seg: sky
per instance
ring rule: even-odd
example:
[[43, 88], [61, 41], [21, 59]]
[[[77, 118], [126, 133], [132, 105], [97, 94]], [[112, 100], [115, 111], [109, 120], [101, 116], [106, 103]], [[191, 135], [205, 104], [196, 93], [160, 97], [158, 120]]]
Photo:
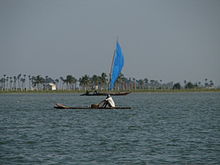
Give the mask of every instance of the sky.
[[70, 74], [78, 78], [86, 74], [91, 76], [95, 74], [100, 75], [102, 72], [109, 73], [116, 41], [118, 37], [124, 55], [125, 63], [122, 73], [127, 77], [142, 79], [146, 78], [157, 80], [180, 82], [185, 80], [195, 82], [202, 81], [203, 83], [206, 77], [209, 80], [213, 80], [215, 84], [220, 85], [220, 0], [110, 0], [11, 0], [0, 0], [0, 78], [5, 74], [12, 76], [20, 74], [49, 76], [55, 78]]

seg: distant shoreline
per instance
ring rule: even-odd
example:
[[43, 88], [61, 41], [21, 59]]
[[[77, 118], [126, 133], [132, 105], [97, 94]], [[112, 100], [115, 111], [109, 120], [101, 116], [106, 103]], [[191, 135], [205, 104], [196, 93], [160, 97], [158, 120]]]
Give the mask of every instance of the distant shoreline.
[[[138, 89], [136, 90], [131, 90], [128, 92], [135, 93], [176, 93], [193, 92], [220, 92], [220, 89], [177, 89], [172, 90], [174, 89]], [[34, 91], [32, 90], [28, 90], [26, 91], [0, 91], [0, 94], [14, 94], [12, 93], [20, 94], [37, 93], [35, 94], [46, 93], [52, 93], [56, 94], [63, 93], [77, 93], [81, 94], [86, 92], [83, 90], [58, 90], [54, 91], [44, 90], [38, 90]], [[105, 93], [108, 91], [100, 91]], [[119, 92], [119, 91], [111, 91], [114, 92]]]

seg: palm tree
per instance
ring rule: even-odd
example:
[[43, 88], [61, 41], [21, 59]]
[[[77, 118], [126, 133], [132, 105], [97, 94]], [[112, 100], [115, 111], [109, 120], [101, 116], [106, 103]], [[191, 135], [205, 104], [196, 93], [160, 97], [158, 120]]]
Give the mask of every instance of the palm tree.
[[84, 90], [87, 90], [88, 86], [90, 82], [90, 79], [88, 75], [87, 74], [83, 76], [79, 79], [80, 85], [81, 86], [82, 86]]
[[29, 85], [29, 90], [31, 90], [31, 79], [32, 79], [31, 75], [28, 75]]
[[94, 75], [93, 75], [91, 79], [92, 87], [94, 87], [98, 86], [100, 78], [98, 77], [100, 76]]
[[25, 84], [26, 78], [26, 74], [24, 74], [23, 77], [22, 83], [23, 89], [27, 90], [26, 89], [26, 85]]
[[45, 82], [49, 82], [49, 76], [45, 76]]
[[45, 81], [45, 79], [39, 75], [35, 77], [32, 77], [32, 79], [34, 87], [37, 87], [38, 91], [40, 89], [42, 89], [43, 85], [43, 84]]
[[150, 80], [150, 86], [152, 88], [150, 89], [155, 88], [155, 80]]
[[77, 80], [74, 76], [72, 81], [74, 86], [74, 90], [76, 90], [76, 86]]
[[162, 80], [160, 80], [160, 89], [162, 89], [162, 87], [163, 83], [162, 85]]
[[198, 83], [200, 89], [201, 85], [201, 82], [200, 81]]
[[187, 82], [188, 81], [184, 80], [184, 86], [186, 86]]
[[205, 87], [208, 87], [208, 80], [209, 79], [205, 78]]
[[138, 88], [143, 89], [144, 84], [144, 80], [140, 79], [136, 82], [138, 82]]
[[59, 89], [59, 79], [55, 79], [55, 84], [56, 82], [57, 89]]
[[195, 84], [194, 86], [191, 82], [188, 82], [185, 86], [186, 89], [190, 89], [195, 88]]
[[103, 72], [101, 75], [101, 87], [105, 88], [105, 87], [107, 83], [107, 74]]
[[10, 81], [9, 79], [9, 89], [12, 90], [12, 84], [13, 82], [12, 77], [9, 77]]
[[122, 74], [121, 81], [122, 85], [121, 83], [122, 87], [122, 90], [125, 90], [126, 88], [126, 84], [128, 81], [126, 77]]
[[120, 73], [117, 80], [116, 81], [116, 86], [118, 90], [123, 89], [125, 85], [126, 79], [122, 73]]
[[61, 82], [62, 80], [62, 85], [61, 89], [63, 90], [63, 86], [65, 83], [65, 79], [62, 77], [60, 77]]
[[4, 85], [3, 87], [4, 83], [4, 78], [1, 78], [0, 81], [0, 85], [1, 83], [0, 88], [2, 90], [4, 90]]
[[25, 89], [25, 78], [22, 78], [20, 79], [21, 83], [21, 90]]
[[148, 88], [148, 80], [149, 79], [145, 78], [144, 79], [145, 88]]
[[20, 73], [17, 77], [18, 85], [18, 89], [22, 88], [20, 86], [20, 81], [21, 75]]
[[6, 87], [6, 83], [5, 85], [6, 79], [6, 74], [4, 74], [3, 77], [4, 77], [3, 80], [3, 88], [5, 91]]
[[181, 87], [180, 83], [176, 83], [173, 85], [173, 89], [181, 89]]
[[16, 90], [16, 85], [17, 77], [15, 76], [13, 76], [14, 81], [13, 82], [13, 89]]
[[134, 86], [133, 87], [134, 90], [136, 90], [136, 79], [134, 78], [132, 78]]
[[6, 80], [6, 87], [8, 91], [8, 85], [9, 77], [7, 75]]
[[209, 83], [210, 87], [213, 87], [214, 86], [214, 82], [212, 80], [208, 81], [211, 83]]
[[71, 75], [67, 75], [66, 78], [66, 82], [68, 89], [73, 89], [73, 85], [74, 87], [77, 80], [76, 79], [76, 78]]

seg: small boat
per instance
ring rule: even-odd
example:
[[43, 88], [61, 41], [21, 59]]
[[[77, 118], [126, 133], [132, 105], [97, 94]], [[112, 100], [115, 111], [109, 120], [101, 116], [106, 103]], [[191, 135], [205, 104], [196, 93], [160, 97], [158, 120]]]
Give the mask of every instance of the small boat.
[[119, 107], [104, 107], [106, 108], [102, 107], [93, 107], [89, 106], [81, 107], [72, 107], [61, 104], [56, 104], [54, 107], [54, 108], [59, 109], [131, 109], [131, 107], [117, 106]]
[[116, 45], [116, 49], [115, 47], [114, 54], [112, 60], [110, 72], [109, 77], [109, 85], [108, 83], [109, 88], [109, 92], [100, 92], [96, 91], [96, 90], [92, 92], [88, 91], [85, 91], [87, 92], [80, 95], [81, 96], [107, 96], [105, 95], [109, 94], [113, 96], [121, 96], [126, 95], [132, 92], [129, 91], [125, 92], [112, 92], [111, 90], [114, 88], [116, 80], [117, 80], [121, 72], [124, 65], [124, 58], [121, 47], [118, 40], [117, 39]]
[[109, 94], [113, 96], [121, 96], [126, 95], [132, 93], [130, 92], [111, 92], [107, 93], [103, 92], [87, 92], [80, 95], [81, 96], [107, 96], [105, 95]]

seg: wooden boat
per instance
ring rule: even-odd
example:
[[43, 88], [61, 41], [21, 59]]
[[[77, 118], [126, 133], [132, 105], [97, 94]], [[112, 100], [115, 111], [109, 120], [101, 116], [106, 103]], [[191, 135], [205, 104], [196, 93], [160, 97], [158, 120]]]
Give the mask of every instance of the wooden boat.
[[113, 96], [121, 96], [126, 95], [132, 93], [130, 92], [111, 92], [107, 93], [103, 92], [91, 92], [93, 93], [89, 92], [87, 92], [80, 95], [81, 96], [107, 96], [105, 95], [109, 94]]
[[61, 104], [56, 104], [54, 107], [54, 108], [59, 109], [131, 109], [131, 107], [105, 107], [107, 108], [101, 107], [95, 107], [93, 108], [90, 106], [85, 107], [87, 106], [84, 107], [72, 107]]
[[113, 57], [112, 60], [110, 71], [109, 78], [109, 85], [108, 83], [109, 89], [108, 87], [109, 91], [107, 92], [101, 92], [95, 91], [89, 92], [91, 91], [85, 91], [87, 92], [80, 95], [83, 96], [107, 96], [105, 95], [109, 94], [113, 96], [121, 96], [126, 95], [132, 92], [126, 91], [128, 92], [114, 92], [110, 91], [115, 88], [114, 87], [116, 81], [121, 73], [122, 69], [124, 65], [124, 58], [121, 47], [119, 43], [118, 39], [117, 39]]

